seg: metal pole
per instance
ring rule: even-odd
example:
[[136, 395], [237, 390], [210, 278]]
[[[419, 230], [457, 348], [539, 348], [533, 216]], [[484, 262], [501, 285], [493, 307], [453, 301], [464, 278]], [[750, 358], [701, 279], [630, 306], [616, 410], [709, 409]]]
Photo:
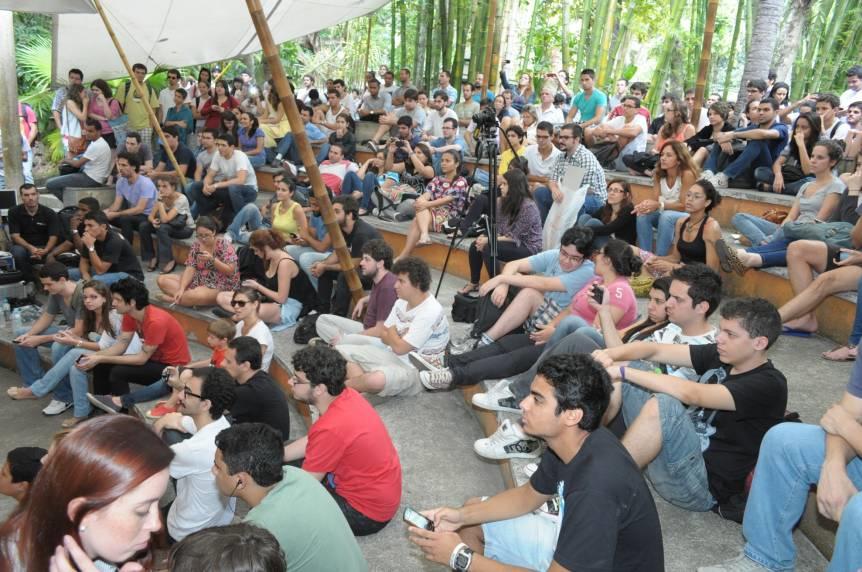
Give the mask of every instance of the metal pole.
[[[112, 41], [130, 78], [131, 82], [142, 101], [149, 117], [151, 124], [159, 137], [164, 143], [165, 137], [160, 124], [149, 102], [149, 93], [137, 79], [134, 74], [123, 49], [118, 40], [99, 0], [93, 0], [93, 3], [102, 19]], [[173, 152], [166, 143], [163, 146], [171, 163], [176, 171], [183, 187], [187, 184], [186, 177], [180, 172], [179, 165], [175, 157]]]
[[4, 78], [0, 87], [0, 128], [2, 132], [3, 161], [5, 176], [5, 187], [16, 190], [24, 183], [21, 136], [19, 123], [17, 89], [17, 79], [14, 32], [13, 27], [13, 13], [9, 11], [0, 11], [0, 67], [0, 77]]
[[364, 296], [362, 285], [338, 224], [315, 158], [296, 104], [296, 100], [288, 81], [276, 46], [273, 40], [260, 0], [246, 0], [247, 5], [263, 51], [264, 57], [272, 74], [272, 80], [288, 119], [296, 146], [311, 183], [313, 193], [320, 206], [322, 216], [332, 240], [332, 245], [344, 274], [354, 302]]

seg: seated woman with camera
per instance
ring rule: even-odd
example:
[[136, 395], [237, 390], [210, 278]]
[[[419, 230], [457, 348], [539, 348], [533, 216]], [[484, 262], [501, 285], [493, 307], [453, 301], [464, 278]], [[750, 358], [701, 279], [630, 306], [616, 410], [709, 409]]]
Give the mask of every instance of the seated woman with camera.
[[[526, 176], [520, 169], [510, 169], [502, 175], [499, 181], [500, 197], [497, 208], [497, 264], [528, 257], [541, 251], [542, 245], [542, 224], [538, 207], [531, 197]], [[493, 274], [487, 233], [476, 238], [469, 250], [470, 280], [459, 292], [465, 294], [478, 290], [483, 261], [489, 274]]]

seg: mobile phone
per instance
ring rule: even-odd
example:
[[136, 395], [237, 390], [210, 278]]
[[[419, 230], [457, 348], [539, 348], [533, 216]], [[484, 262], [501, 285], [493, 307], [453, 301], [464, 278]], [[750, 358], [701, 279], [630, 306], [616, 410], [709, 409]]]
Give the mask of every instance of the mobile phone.
[[595, 299], [597, 303], [601, 304], [603, 301], [604, 292], [604, 288], [598, 285], [599, 284], [594, 284], [592, 288], [591, 295]]
[[403, 514], [404, 521], [416, 527], [431, 531], [434, 531], [434, 525], [432, 521], [409, 507], [406, 507]]
[[83, 354], [79, 356], [75, 361], [76, 364], [80, 363], [81, 361], [85, 356]]

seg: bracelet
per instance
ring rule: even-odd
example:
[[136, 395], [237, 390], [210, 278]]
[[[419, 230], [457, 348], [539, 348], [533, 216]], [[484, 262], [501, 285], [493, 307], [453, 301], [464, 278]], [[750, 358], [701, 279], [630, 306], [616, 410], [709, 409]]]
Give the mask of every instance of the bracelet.
[[83, 341], [84, 340], [79, 339], [77, 342], [75, 347], [79, 349], [83, 342]]
[[626, 368], [626, 366], [620, 366], [620, 375], [621, 381], [627, 381], [626, 378], [625, 372]]
[[455, 563], [457, 556], [459, 552], [462, 548], [467, 548], [466, 544], [462, 542], [457, 545], [453, 550], [450, 556], [449, 566], [451, 570], [456, 570]]

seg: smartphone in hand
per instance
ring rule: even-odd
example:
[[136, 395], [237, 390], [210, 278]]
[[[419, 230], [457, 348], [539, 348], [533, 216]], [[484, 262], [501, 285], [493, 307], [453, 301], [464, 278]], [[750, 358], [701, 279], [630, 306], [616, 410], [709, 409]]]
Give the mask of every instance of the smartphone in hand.
[[408, 507], [404, 509], [403, 517], [404, 521], [415, 527], [431, 531], [434, 531], [434, 526], [433, 522], [418, 512]]

